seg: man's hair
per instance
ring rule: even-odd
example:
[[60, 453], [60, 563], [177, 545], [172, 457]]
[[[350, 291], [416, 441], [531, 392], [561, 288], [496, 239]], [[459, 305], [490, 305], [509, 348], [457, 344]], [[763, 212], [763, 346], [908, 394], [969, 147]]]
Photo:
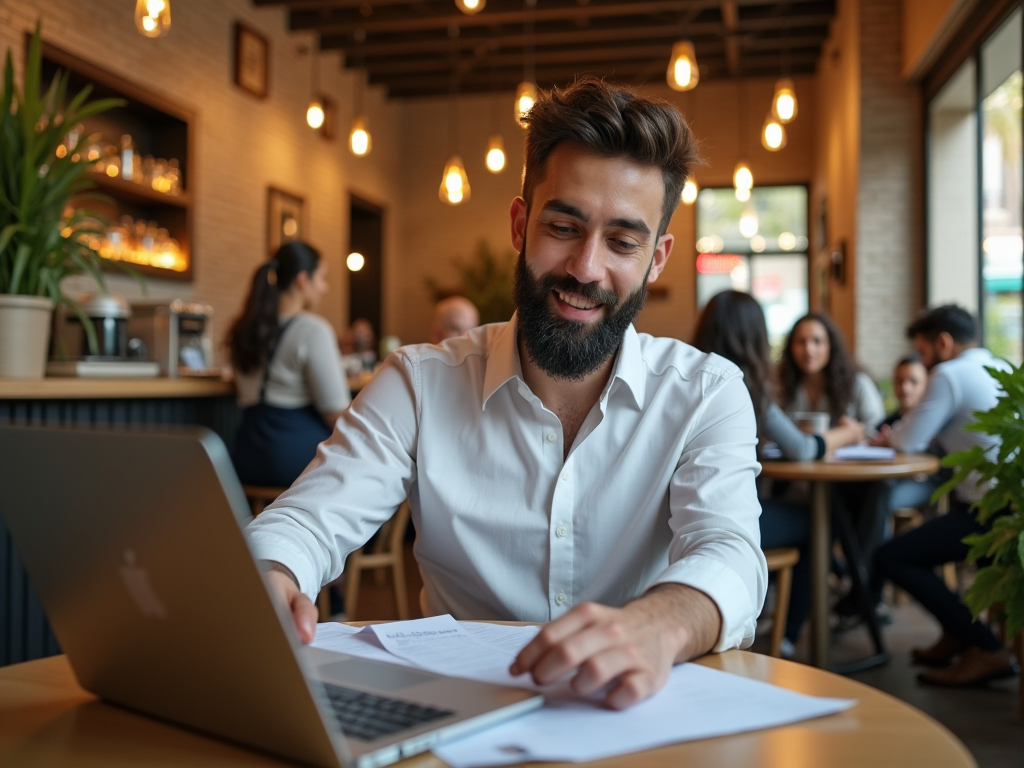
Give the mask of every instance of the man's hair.
[[937, 307], [927, 311], [910, 324], [907, 329], [907, 337], [911, 339], [919, 335], [931, 340], [937, 338], [939, 334], [944, 332], [950, 335], [955, 343], [963, 345], [974, 343], [977, 339], [977, 326], [975, 320], [971, 314], [959, 306], [950, 304]]
[[657, 236], [664, 233], [679, 202], [682, 189], [693, 165], [700, 162], [697, 142], [679, 111], [670, 104], [641, 97], [629, 89], [611, 86], [599, 79], [585, 76], [565, 88], [554, 88], [541, 94], [536, 103], [521, 120], [527, 127], [522, 197], [530, 205], [533, 189], [544, 176], [548, 157], [558, 144], [568, 140], [604, 157], [626, 157], [640, 164], [655, 166], [661, 169], [666, 191]]
[[908, 365], [915, 365], [913, 364], [924, 365], [921, 358], [917, 353], [912, 353], [901, 357], [893, 368], [896, 369]]

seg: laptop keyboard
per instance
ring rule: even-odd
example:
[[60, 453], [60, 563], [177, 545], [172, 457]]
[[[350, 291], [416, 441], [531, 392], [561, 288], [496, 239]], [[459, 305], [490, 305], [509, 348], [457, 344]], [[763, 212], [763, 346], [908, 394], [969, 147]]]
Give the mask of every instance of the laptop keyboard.
[[440, 709], [376, 695], [335, 685], [324, 683], [323, 686], [337, 721], [347, 737], [370, 741], [452, 715], [453, 711]]

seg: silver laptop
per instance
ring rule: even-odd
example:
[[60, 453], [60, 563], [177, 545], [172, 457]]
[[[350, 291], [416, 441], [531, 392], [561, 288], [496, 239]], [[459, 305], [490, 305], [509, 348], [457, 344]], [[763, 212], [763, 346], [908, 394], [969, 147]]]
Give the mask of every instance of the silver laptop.
[[129, 431], [1, 427], [0, 440], [0, 508], [57, 637], [82, 686], [107, 701], [314, 766], [381, 766], [427, 749], [431, 744], [529, 711], [542, 703], [542, 697], [531, 691], [470, 681], [301, 646], [289, 614], [271, 599], [241, 529], [251, 516], [223, 442], [212, 432], [199, 428]]

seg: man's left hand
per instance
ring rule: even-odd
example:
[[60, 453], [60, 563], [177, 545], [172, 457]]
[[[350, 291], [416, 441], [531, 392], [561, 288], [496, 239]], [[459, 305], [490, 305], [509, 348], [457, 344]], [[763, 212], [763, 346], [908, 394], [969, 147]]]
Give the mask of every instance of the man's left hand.
[[619, 609], [588, 602], [580, 604], [558, 619], [547, 624], [518, 655], [509, 671], [514, 675], [530, 672], [538, 684], [550, 684], [575, 671], [571, 684], [574, 691], [585, 697], [610, 684], [604, 701], [613, 708], [624, 709], [654, 694], [665, 684], [672, 666], [708, 652], [714, 645], [721, 630], [721, 619], [716, 604], [702, 592], [680, 584], [662, 584]]

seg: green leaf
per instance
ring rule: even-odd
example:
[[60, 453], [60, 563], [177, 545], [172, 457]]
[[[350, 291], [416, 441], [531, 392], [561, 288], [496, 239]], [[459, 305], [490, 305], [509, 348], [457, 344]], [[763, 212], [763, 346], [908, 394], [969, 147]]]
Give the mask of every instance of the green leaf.
[[964, 602], [971, 611], [975, 619], [983, 611], [996, 602], [1003, 602], [1009, 593], [1011, 584], [1011, 570], [1003, 566], [991, 565], [979, 570], [974, 581], [964, 596]]
[[1022, 530], [1018, 537], [1017, 550], [1018, 558], [1021, 565], [1022, 569], [1024, 569], [1024, 530]]

